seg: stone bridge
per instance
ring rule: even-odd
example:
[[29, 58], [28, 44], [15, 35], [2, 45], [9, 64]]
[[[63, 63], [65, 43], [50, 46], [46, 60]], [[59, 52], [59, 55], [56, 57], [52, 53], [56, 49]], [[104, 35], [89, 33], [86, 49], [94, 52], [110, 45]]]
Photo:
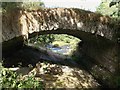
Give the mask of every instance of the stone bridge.
[[[115, 81], [118, 75], [119, 63], [119, 59], [120, 53], [118, 49], [119, 49], [119, 40], [120, 32], [119, 27], [120, 29], [119, 23], [114, 19], [110, 18], [110, 17], [88, 11], [77, 9], [57, 8], [52, 8], [54, 9], [49, 9], [33, 11], [20, 11], [22, 10], [17, 11], [17, 10], [7, 14], [3, 14], [2, 19], [2, 33], [3, 57], [11, 53], [11, 52], [8, 51], [14, 51], [22, 47], [25, 40], [29, 38], [36, 36], [34, 35], [47, 34], [66, 34], [74, 36], [79, 38], [84, 42], [78, 48], [78, 52], [81, 51], [83, 55], [90, 57], [93, 60], [87, 62], [92, 62], [96, 63], [95, 65], [91, 67], [87, 67], [87, 69], [92, 68], [88, 71], [92, 74], [97, 78], [101, 79], [109, 86], [117, 85], [117, 82], [112, 80], [115, 79]], [[86, 63], [83, 64], [87, 65]]]

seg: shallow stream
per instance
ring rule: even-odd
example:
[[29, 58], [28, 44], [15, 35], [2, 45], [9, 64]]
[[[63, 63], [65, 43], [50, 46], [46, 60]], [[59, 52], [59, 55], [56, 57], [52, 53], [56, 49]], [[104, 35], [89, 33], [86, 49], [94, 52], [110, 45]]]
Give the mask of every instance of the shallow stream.
[[54, 52], [58, 53], [63, 54], [63, 55], [68, 53], [71, 49], [70, 45], [64, 45], [60, 47], [56, 47], [53, 45], [50, 44], [46, 46], [46, 47]]

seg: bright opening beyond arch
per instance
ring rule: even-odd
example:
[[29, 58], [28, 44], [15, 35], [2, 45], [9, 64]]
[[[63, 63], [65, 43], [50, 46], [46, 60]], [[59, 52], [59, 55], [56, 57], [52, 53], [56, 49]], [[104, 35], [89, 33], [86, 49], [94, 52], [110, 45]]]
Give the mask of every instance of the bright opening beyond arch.
[[70, 35], [64, 34], [47, 34], [43, 35], [39, 35], [29, 39], [28, 41], [28, 45], [32, 45], [38, 47], [42, 47], [53, 51], [53, 52], [65, 55], [69, 55], [74, 51], [75, 51], [76, 48], [78, 44], [81, 40], [80, 39]]

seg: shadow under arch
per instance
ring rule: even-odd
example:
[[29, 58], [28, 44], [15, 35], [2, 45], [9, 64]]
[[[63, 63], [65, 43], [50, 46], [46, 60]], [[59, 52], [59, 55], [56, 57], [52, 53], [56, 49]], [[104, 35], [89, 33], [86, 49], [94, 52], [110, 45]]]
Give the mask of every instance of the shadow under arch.
[[83, 41], [82, 42], [81, 44], [80, 42], [76, 52], [81, 54], [78, 55], [79, 59], [77, 61], [78, 64], [82, 64], [83, 67], [88, 71], [103, 84], [104, 87], [108, 87], [112, 88], [114, 87], [118, 87], [117, 79], [115, 78], [117, 78], [119, 74], [118, 73], [118, 60], [117, 55], [118, 57], [118, 53], [117, 49], [119, 48], [118, 44], [117, 44], [112, 41], [101, 36], [97, 35], [91, 33], [78, 30], [61, 29], [57, 29], [57, 30], [46, 31], [42, 31], [38, 33], [36, 33], [30, 34], [30, 37], [32, 37], [37, 34], [39, 35], [48, 34], [66, 34], [71, 35], [75, 37], [79, 38]]
[[[6, 58], [8, 62], [9, 61], [10, 61], [14, 63], [20, 60], [21, 62], [25, 63], [25, 66], [29, 64], [33, 64], [35, 67], [35, 65], [38, 61], [42, 61], [41, 62], [45, 60], [49, 62], [54, 63], [71, 66], [74, 67], [79, 67], [81, 66], [95, 77], [103, 86], [104, 87], [117, 87], [116, 80], [115, 81], [118, 72], [117, 69], [117, 60], [116, 56], [117, 54], [116, 50], [117, 48], [116, 43], [115, 45], [112, 41], [105, 39], [106, 38], [100, 36], [96, 36], [86, 32], [84, 32], [77, 30], [61, 29], [56, 29], [58, 30], [46, 31], [42, 31], [30, 34], [29, 36], [30, 36], [29, 38], [36, 36], [34, 35], [52, 34], [66, 34], [74, 36], [78, 38], [82, 39], [83, 43], [82, 44], [80, 43], [76, 52], [79, 53], [80, 53], [77, 60], [75, 63], [71, 62], [67, 62], [71, 60], [62, 61], [60, 61], [65, 59], [65, 58], [56, 54], [52, 55], [49, 53], [53, 53], [48, 51], [46, 52], [44, 49], [42, 52], [44, 52], [41, 56], [41, 50], [42, 49], [38, 49], [33, 47], [28, 46], [24, 46], [22, 49], [17, 52], [14, 53], [10, 58]], [[48, 56], [47, 58], [45, 57]], [[112, 57], [114, 58], [111, 58]]]

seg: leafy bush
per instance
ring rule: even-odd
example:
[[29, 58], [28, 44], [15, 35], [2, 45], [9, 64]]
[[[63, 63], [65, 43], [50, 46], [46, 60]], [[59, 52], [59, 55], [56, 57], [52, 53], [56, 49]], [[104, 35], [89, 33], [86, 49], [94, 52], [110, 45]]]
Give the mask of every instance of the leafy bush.
[[42, 2], [25, 2], [22, 4], [22, 8], [26, 9], [27, 10], [36, 10], [42, 8], [40, 7], [44, 7], [44, 3]]
[[111, 16], [115, 18], [119, 18], [120, 16], [120, 0], [102, 0], [101, 4], [100, 5], [97, 9], [97, 12], [102, 13], [100, 14]]
[[1, 5], [3, 11], [6, 12], [10, 12], [15, 9], [20, 8], [21, 8], [22, 4], [22, 2], [2, 2]]
[[19, 75], [15, 72], [10, 70], [3, 67], [0, 68], [1, 70], [0, 76], [1, 76], [0, 82], [1, 88], [38, 88], [40, 89], [38, 90], [43, 89], [44, 86], [41, 80], [36, 80], [34, 76], [35, 75], [29, 75], [25, 76]]
[[43, 2], [39, 1], [41, 2], [0, 2], [0, 3], [2, 10], [2, 11], [6, 12], [10, 12], [13, 11], [13, 13], [15, 9], [20, 9], [31, 10], [35, 10], [40, 9], [44, 7], [45, 7]]
[[30, 39], [29, 38], [29, 43], [36, 43], [41, 45], [44, 46], [48, 45], [48, 44], [53, 42], [55, 38], [53, 34], [49, 34], [45, 35], [41, 35], [34, 37]]

